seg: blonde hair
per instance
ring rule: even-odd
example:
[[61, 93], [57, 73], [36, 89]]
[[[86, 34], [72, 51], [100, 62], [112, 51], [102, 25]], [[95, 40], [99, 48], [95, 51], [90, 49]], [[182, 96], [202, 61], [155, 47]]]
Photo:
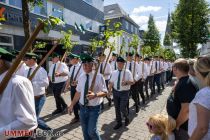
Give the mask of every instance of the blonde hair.
[[155, 135], [157, 135], [161, 136], [161, 139], [164, 140], [168, 140], [167, 131], [167, 126], [166, 121], [167, 117], [166, 119], [165, 115], [157, 114], [155, 115], [150, 117], [149, 119], [149, 123], [150, 123], [154, 126], [155, 130], [153, 131]]
[[208, 86], [210, 86], [210, 57], [204, 56], [206, 57], [200, 57], [195, 64], [194, 67], [197, 72], [200, 73], [201, 76], [206, 79], [205, 84]]
[[167, 131], [169, 134], [173, 132], [173, 131], [176, 127], [176, 120], [170, 116], [168, 116], [167, 123]]

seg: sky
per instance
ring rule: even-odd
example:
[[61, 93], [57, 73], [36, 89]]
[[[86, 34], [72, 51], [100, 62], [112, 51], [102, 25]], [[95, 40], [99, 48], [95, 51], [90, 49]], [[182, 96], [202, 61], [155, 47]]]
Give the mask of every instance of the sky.
[[[104, 6], [116, 3], [118, 3], [130, 16], [140, 27], [140, 29], [145, 30], [147, 30], [147, 24], [149, 17], [149, 16], [151, 13], [154, 17], [155, 22], [158, 29], [161, 35], [161, 39], [163, 40], [165, 32], [167, 21], [168, 13], [174, 10], [179, 0], [104, 0]], [[209, 2], [210, 4], [210, 0], [206, 0]]]

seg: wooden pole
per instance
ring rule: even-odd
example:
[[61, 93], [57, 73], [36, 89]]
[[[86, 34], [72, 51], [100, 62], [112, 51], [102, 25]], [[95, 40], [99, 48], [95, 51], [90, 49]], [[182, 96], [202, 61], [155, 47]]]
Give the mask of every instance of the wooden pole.
[[91, 85], [89, 90], [92, 91], [93, 91], [96, 79], [97, 74], [99, 69], [100, 63], [99, 61], [97, 68], [96, 66], [96, 68], [93, 78]]
[[73, 80], [74, 81], [76, 81], [76, 79], [82, 66], [82, 64], [81, 64]]
[[32, 80], [38, 70], [41, 66], [43, 63], [44, 65], [44, 63], [49, 56], [50, 56], [57, 46], [57, 44], [54, 44], [50, 51], [48, 52], [39, 64], [33, 72], [29, 78], [30, 82]]
[[[126, 70], [127, 66], [127, 62], [126, 60], [125, 69], [125, 70], [123, 74], [123, 79], [122, 77], [123, 80], [122, 81], [126, 80], [125, 79]], [[132, 47], [129, 47], [128, 51], [128, 55], [129, 55], [130, 49]]]
[[0, 85], [0, 94], [3, 94], [3, 92], [7, 85], [14, 72], [15, 72], [18, 66], [25, 55], [26, 53], [32, 45], [32, 44], [36, 38], [41, 29], [43, 29], [44, 25], [44, 23], [43, 22], [39, 22], [38, 26], [36, 27], [34, 31], [30, 37], [27, 41], [26, 43], [12, 65], [3, 79]]
[[[136, 68], [136, 57], [135, 55], [134, 66], [133, 78], [135, 78], [135, 74], [136, 70], [135, 72]], [[137, 48], [135, 50], [137, 55]]]
[[110, 47], [110, 51], [107, 57], [104, 68], [103, 69], [102, 74], [104, 74], [108, 61], [112, 51], [112, 49]]
[[[95, 71], [91, 85], [89, 90], [92, 91], [93, 91], [96, 80], [97, 74], [100, 66], [100, 62], [98, 62], [98, 66], [96, 67]], [[103, 49], [102, 54], [104, 53], [105, 49]]]

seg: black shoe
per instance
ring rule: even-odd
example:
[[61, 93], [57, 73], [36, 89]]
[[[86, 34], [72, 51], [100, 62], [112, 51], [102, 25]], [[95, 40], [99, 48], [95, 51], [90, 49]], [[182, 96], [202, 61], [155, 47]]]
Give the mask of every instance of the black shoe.
[[136, 113], [140, 112], [139, 111], [139, 106], [136, 106]]
[[62, 110], [56, 110], [52, 112], [52, 114], [53, 116], [58, 114], [62, 113]]
[[145, 100], [144, 98], [142, 102], [143, 104], [144, 106], [145, 104]]
[[125, 121], [125, 126], [128, 126], [129, 124], [130, 123], [128, 118], [126, 118]]
[[68, 112], [68, 108], [66, 107], [62, 110], [62, 114], [64, 114]]
[[113, 129], [116, 130], [120, 128], [121, 126], [122, 128], [122, 124], [121, 123], [117, 123], [119, 124], [115, 125]]
[[110, 97], [108, 100], [108, 104], [110, 108], [111, 107], [111, 103], [112, 101]]
[[75, 118], [71, 120], [70, 124], [74, 124], [80, 121], [80, 119], [79, 118]]

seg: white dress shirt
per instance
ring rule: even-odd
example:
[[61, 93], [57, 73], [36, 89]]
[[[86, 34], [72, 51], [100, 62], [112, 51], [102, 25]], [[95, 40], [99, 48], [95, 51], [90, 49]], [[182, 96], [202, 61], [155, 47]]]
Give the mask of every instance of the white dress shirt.
[[[115, 61], [111, 61], [110, 66], [111, 64], [112, 71], [117, 70], [118, 69], [117, 62]], [[116, 66], [116, 70], [115, 68]]]
[[[104, 76], [105, 80], [109, 80], [111, 75], [112, 71], [111, 65], [108, 63], [107, 64], [104, 72]], [[105, 63], [105, 61], [103, 62], [104, 63], [100, 63], [99, 70], [98, 69], [98, 74], [100, 74], [100, 72], [101, 64], [102, 64], [103, 67], [102, 68], [102, 73], [105, 66], [106, 61]]]
[[155, 65], [154, 61], [152, 61], [148, 64], [147, 65], [147, 76], [151, 76], [154, 75], [155, 71]]
[[[69, 71], [67, 65], [65, 63], [58, 61], [56, 64], [56, 67], [55, 72], [62, 73], [70, 74], [69, 73]], [[62, 76], [56, 77], [55, 75], [55, 81], [51, 83], [59, 83], [64, 82], [68, 80], [68, 76]], [[54, 66], [55, 64], [52, 64], [49, 70], [49, 72], [48, 77], [49, 75], [51, 82], [52, 80], [52, 78]]]
[[[70, 80], [71, 78], [73, 70], [75, 66], [74, 75], [73, 75], [73, 80], [75, 79], [75, 77], [78, 71], [78, 75], [77, 74], [76, 81], [78, 81], [78, 79], [84, 72], [83, 69], [81, 65], [83, 64], [78, 63], [76, 65], [72, 65], [68, 74]], [[79, 70], [79, 68], [81, 69]], [[79, 70], [79, 73], [78, 70]], [[81, 68], [80, 67], [81, 66]]]
[[[124, 80], [125, 81], [129, 81], [133, 82], [134, 80], [133, 81], [133, 76], [131, 72], [127, 69], [126, 70], [122, 70], [121, 72], [120, 79], [120, 88], [121, 89], [117, 90], [118, 78], [119, 74], [119, 70], [117, 70], [113, 71], [111, 77], [110, 82], [113, 83], [113, 88], [118, 91], [125, 91], [130, 90], [131, 85], [130, 87], [130, 85], [122, 86], [122, 81]], [[124, 74], [125, 72], [125, 78], [123, 79]]]
[[[33, 89], [31, 83], [27, 78], [17, 75], [13, 75], [4, 91], [0, 96], [0, 140], [6, 139], [3, 133], [7, 130], [34, 130], [37, 126], [37, 120], [35, 110], [34, 96]], [[6, 72], [0, 75], [0, 82], [1, 82], [6, 74]]]
[[[42, 67], [40, 67], [33, 78], [31, 82], [32, 82], [34, 94], [34, 96], [37, 96], [45, 94], [45, 89], [49, 86], [49, 82], [46, 70]], [[29, 67], [28, 67], [24, 74], [24, 78], [25, 76], [27, 79], [28, 73], [30, 68]], [[30, 74], [31, 75], [38, 65], [36, 64], [32, 67], [31, 68], [32, 68]]]
[[20, 65], [21, 65], [18, 69], [15, 74], [17, 75], [24, 76], [25, 71], [28, 69], [28, 66], [22, 61]]
[[164, 72], [164, 62], [163, 61], [159, 61], [159, 68], [160, 72]]
[[[141, 78], [146, 79], [148, 75], [147, 71], [149, 71], [147, 70], [148, 68], [147, 68], [147, 65], [144, 62], [139, 62], [139, 65], [138, 65], [138, 71], [137, 71], [137, 74], [138, 74], [138, 79], [137, 80], [140, 80]], [[136, 80], [136, 79], [135, 80]]]
[[[84, 92], [86, 80], [87, 78], [86, 73], [83, 73], [79, 78], [78, 80], [78, 84], [76, 89], [79, 94], [80, 92], [80, 96], [79, 103], [83, 105], [84, 105]], [[103, 77], [101, 74], [97, 74], [95, 83], [93, 91], [94, 93], [103, 92], [107, 93], [108, 92], [107, 89], [104, 78]], [[95, 106], [100, 105], [103, 101], [103, 97], [97, 97], [91, 100], [90, 99], [87, 106]], [[89, 76], [89, 89], [90, 87], [93, 79], [94, 73], [94, 72], [92, 72], [88, 74]]]
[[[154, 62], [153, 60], [155, 70], [155, 74], [159, 74], [161, 72], [160, 69], [160, 61], [155, 60]], [[156, 66], [157, 63], [157, 68]]]
[[164, 62], [164, 71], [167, 71], [169, 67], [167, 62]]
[[[134, 72], [134, 66], [135, 62], [133, 61], [129, 62], [128, 60], [127, 63], [126, 69], [129, 70], [129, 69], [131, 63], [131, 71], [132, 75], [135, 81], [138, 81], [141, 77], [140, 78], [141, 72], [140, 74], [141, 69], [140, 71], [140, 66], [136, 61], [135, 70], [135, 74], [133, 74]], [[133, 76], [133, 75], [134, 75], [135, 76]]]

